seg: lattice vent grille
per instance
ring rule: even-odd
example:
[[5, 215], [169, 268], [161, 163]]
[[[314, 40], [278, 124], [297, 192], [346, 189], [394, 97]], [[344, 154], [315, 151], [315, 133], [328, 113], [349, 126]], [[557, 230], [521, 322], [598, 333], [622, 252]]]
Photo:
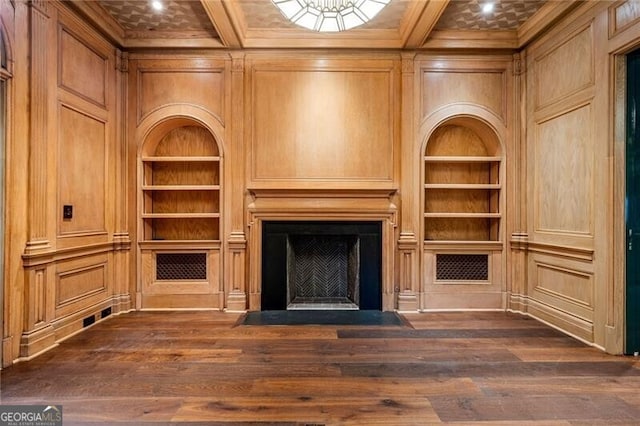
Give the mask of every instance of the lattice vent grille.
[[488, 255], [484, 254], [436, 254], [436, 279], [439, 280], [474, 281], [481, 280], [485, 281], [488, 280]]
[[206, 253], [158, 253], [156, 256], [156, 280], [204, 280], [207, 278], [206, 273]]

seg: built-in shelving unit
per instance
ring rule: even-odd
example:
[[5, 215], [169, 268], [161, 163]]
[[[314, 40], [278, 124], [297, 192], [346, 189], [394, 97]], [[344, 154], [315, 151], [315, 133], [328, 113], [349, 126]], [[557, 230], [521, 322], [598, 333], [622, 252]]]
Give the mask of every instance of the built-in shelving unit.
[[143, 210], [141, 216], [144, 222], [144, 240], [219, 240], [220, 196], [220, 159], [216, 142], [208, 131], [196, 126], [184, 126], [172, 130], [163, 137], [153, 150], [142, 157], [143, 181], [141, 188], [143, 196]]
[[499, 178], [500, 174], [501, 157], [496, 155], [496, 147], [486, 143], [471, 129], [458, 125], [449, 125], [438, 128], [428, 143], [424, 160], [424, 217], [425, 221], [424, 236], [426, 241], [495, 241], [499, 239], [499, 228], [501, 216], [499, 208], [500, 193], [502, 186]]
[[177, 119], [161, 126], [149, 136], [142, 146], [139, 164], [139, 209], [141, 264], [141, 304], [143, 308], [211, 308], [223, 306], [220, 298], [221, 220], [222, 160], [218, 143], [208, 129], [184, 119]]
[[423, 260], [425, 283], [422, 305], [427, 309], [458, 308], [501, 308], [502, 257], [503, 247], [502, 237], [503, 159], [501, 145], [495, 131], [479, 119], [468, 117], [452, 118], [434, 130], [427, 142], [423, 158]]

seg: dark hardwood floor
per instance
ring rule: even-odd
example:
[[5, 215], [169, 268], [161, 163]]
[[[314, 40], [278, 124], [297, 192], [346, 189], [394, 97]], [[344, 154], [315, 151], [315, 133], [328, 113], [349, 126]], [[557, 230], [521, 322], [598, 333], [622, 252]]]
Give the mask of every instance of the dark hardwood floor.
[[110, 424], [121, 422], [152, 424], [188, 423], [201, 425], [222, 424], [385, 424], [389, 425], [454, 423], [579, 425], [592, 424], [640, 425], [640, 361], [636, 358], [611, 356], [585, 345], [534, 320], [514, 314], [481, 312], [408, 314], [404, 326], [249, 326], [239, 324], [239, 315], [200, 311], [196, 312], [135, 312], [110, 318], [65, 341], [56, 348], [32, 360], [1, 370], [1, 404], [62, 404], [65, 425]]

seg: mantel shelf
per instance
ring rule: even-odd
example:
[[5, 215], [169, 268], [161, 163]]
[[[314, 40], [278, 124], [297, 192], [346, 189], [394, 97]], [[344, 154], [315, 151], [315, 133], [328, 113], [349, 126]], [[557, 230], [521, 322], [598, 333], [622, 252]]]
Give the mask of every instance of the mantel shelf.
[[142, 216], [143, 219], [183, 219], [206, 218], [219, 218], [221, 213], [143, 213]]
[[502, 157], [492, 156], [425, 156], [424, 159], [425, 162], [486, 162], [500, 162]]
[[146, 191], [196, 191], [194, 190], [203, 191], [211, 191], [220, 189], [220, 185], [145, 185], [141, 188]]
[[502, 214], [498, 213], [466, 213], [444, 212], [439, 213], [424, 213], [424, 218], [500, 218]]
[[142, 162], [215, 162], [220, 161], [220, 156], [159, 156], [157, 157], [142, 157]]
[[477, 189], [482, 189], [497, 190], [501, 188], [501, 184], [447, 184], [429, 183], [424, 185], [425, 189], [472, 189], [470, 190]]

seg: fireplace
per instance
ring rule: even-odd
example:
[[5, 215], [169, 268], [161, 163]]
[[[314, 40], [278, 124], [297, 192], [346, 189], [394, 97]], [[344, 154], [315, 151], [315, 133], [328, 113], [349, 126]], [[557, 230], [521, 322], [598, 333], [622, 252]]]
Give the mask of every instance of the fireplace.
[[381, 268], [382, 264], [382, 224], [378, 221], [345, 222], [329, 221], [264, 221], [262, 229], [262, 281], [261, 310], [308, 309], [343, 309], [382, 310]]

